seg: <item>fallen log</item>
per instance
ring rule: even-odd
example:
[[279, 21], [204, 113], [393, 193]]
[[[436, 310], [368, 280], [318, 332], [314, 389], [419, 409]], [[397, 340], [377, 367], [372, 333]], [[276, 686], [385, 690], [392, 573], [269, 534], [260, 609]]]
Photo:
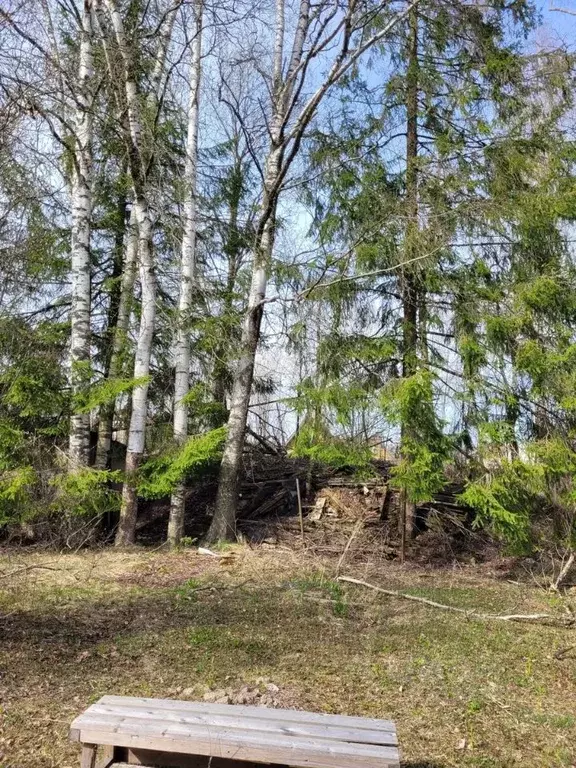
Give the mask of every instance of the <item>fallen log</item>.
[[365, 587], [388, 596], [421, 603], [439, 609], [458, 613], [463, 615], [467, 618], [474, 618], [484, 620], [495, 620], [517, 622], [540, 623], [548, 625], [568, 628], [573, 627], [576, 622], [576, 616], [563, 617], [545, 613], [537, 614], [490, 614], [440, 603], [426, 598], [408, 594], [395, 590], [386, 589], [352, 577], [340, 576], [336, 580]]

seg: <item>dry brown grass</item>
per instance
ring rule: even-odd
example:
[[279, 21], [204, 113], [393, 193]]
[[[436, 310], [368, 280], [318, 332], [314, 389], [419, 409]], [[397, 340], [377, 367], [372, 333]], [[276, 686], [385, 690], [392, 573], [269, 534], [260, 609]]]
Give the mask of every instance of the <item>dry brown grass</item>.
[[[224, 563], [191, 550], [173, 554], [143, 550], [88, 552], [72, 555], [3, 556], [0, 570], [35, 566], [0, 582], [0, 662], [0, 768], [71, 768], [78, 765], [77, 747], [67, 742], [67, 727], [75, 715], [104, 693], [200, 698], [208, 688], [238, 688], [265, 679], [278, 685], [281, 704], [317, 710], [393, 718], [397, 723], [405, 765], [412, 768], [466, 766], [571, 766], [576, 764], [576, 648], [562, 655], [557, 652], [576, 644], [576, 630], [469, 620], [421, 605], [391, 599], [333, 581], [337, 556], [330, 559], [287, 548], [261, 546], [255, 549], [236, 547]], [[490, 611], [564, 611], [571, 597], [552, 597], [531, 585], [510, 584], [474, 567], [429, 570], [379, 561], [362, 563], [356, 556], [345, 573], [391, 588], [405, 590], [451, 604]]]

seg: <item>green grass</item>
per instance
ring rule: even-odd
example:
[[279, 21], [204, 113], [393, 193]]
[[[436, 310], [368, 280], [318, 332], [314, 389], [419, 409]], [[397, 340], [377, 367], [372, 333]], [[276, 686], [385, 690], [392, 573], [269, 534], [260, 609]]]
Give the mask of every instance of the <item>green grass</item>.
[[[101, 553], [97, 569], [87, 567], [88, 554], [68, 558], [65, 574], [53, 573], [8, 586], [0, 595], [0, 611], [11, 614], [3, 622], [0, 649], [0, 768], [78, 768], [77, 748], [66, 741], [69, 721], [91, 702], [106, 693], [178, 697], [183, 690], [198, 698], [209, 688], [239, 689], [265, 678], [280, 686], [279, 703], [322, 711], [391, 718], [397, 722], [404, 761], [409, 768], [467, 766], [569, 767], [576, 763], [576, 663], [571, 653], [559, 661], [554, 652], [574, 644], [574, 630], [471, 619], [411, 602], [392, 599], [333, 580], [333, 563], [323, 561], [317, 569], [293, 559], [287, 564], [283, 553], [239, 552], [236, 563], [223, 567], [190, 551], [175, 553]], [[555, 598], [555, 605], [537, 589], [494, 582], [469, 572], [457, 576], [439, 571], [433, 574], [386, 565], [373, 569], [367, 580], [462, 607], [493, 611], [565, 610], [567, 598]]]

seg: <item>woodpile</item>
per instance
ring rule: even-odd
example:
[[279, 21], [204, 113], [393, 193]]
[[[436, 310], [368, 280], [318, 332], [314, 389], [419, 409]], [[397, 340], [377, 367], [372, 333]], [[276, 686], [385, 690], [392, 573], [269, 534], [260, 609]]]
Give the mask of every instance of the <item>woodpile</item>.
[[[352, 468], [336, 470], [301, 458], [294, 458], [253, 448], [244, 455], [238, 510], [238, 529], [241, 535], [253, 543], [285, 544], [291, 546], [303, 546], [318, 554], [345, 554], [346, 561], [371, 553], [386, 558], [396, 558], [400, 544], [398, 529], [399, 495], [390, 485], [391, 462], [374, 460], [369, 476], [358, 477]], [[466, 530], [470, 532], [470, 514], [457, 502], [461, 487], [455, 484], [447, 487], [430, 502], [419, 506], [417, 512], [419, 534], [412, 546], [414, 552], [423, 547], [431, 550], [433, 558], [447, 556], [462, 544], [458, 541]], [[186, 507], [186, 536], [199, 541], [207, 528], [214, 506], [217, 487], [217, 477], [209, 477], [188, 489]], [[151, 541], [162, 540], [168, 516], [168, 500], [159, 500], [146, 504], [138, 524], [140, 539]], [[301, 494], [301, 520], [299, 515], [298, 486]]]

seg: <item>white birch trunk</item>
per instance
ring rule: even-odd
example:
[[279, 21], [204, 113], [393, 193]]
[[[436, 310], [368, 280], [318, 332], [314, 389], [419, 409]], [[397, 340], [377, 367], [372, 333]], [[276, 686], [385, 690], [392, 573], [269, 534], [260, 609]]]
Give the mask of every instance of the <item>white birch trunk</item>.
[[[156, 281], [154, 259], [152, 244], [152, 224], [150, 212], [146, 198], [136, 197], [134, 204], [138, 227], [139, 272], [141, 287], [141, 318], [134, 365], [134, 379], [149, 377], [152, 344], [155, 324], [156, 308]], [[134, 388], [133, 392], [126, 461], [126, 478], [123, 486], [121, 507], [119, 524], [115, 542], [117, 546], [129, 545], [134, 542], [137, 513], [137, 499], [136, 474], [141, 462], [145, 447], [148, 395], [148, 380]]]
[[272, 119], [270, 127], [270, 146], [265, 167], [261, 212], [255, 244], [251, 290], [242, 333], [240, 356], [234, 380], [227, 435], [220, 472], [215, 514], [207, 537], [208, 541], [234, 538], [236, 530], [236, 507], [238, 495], [238, 481], [261, 319], [266, 292], [267, 273], [273, 247], [277, 200], [285, 174], [298, 151], [303, 134], [328, 90], [343, 77], [363, 53], [382, 40], [389, 31], [406, 17], [419, 0], [413, 0], [377, 32], [360, 40], [355, 48], [350, 48], [356, 4], [352, 2], [346, 6], [340, 25], [340, 47], [324, 80], [303, 106], [293, 121], [292, 129], [288, 130], [288, 123], [295, 107], [295, 101], [301, 93], [310, 60], [335, 37], [334, 32], [328, 32], [324, 42], [317, 36], [314, 50], [304, 53], [304, 44], [315, 14], [310, 12], [310, 0], [300, 0], [298, 21], [296, 26], [287, 73], [283, 77], [283, 59], [285, 28], [284, 0], [276, 0], [275, 42], [273, 54], [272, 99]]
[[[195, 27], [191, 50], [190, 90], [185, 168], [185, 196], [183, 208], [184, 222], [180, 270], [180, 288], [174, 356], [175, 360], [175, 380], [173, 430], [175, 442], [181, 446], [188, 436], [188, 404], [184, 401], [189, 391], [190, 357], [190, 344], [188, 324], [189, 315], [191, 310], [196, 273], [197, 189], [197, 171], [200, 81], [201, 74], [202, 0], [197, 0], [195, 7]], [[185, 485], [182, 481], [174, 490], [172, 495], [168, 531], [168, 542], [172, 547], [180, 542], [184, 529], [185, 493]]]
[[[76, 102], [72, 190], [71, 275], [72, 289], [71, 324], [71, 345], [70, 356], [72, 396], [77, 397], [88, 383], [90, 371], [91, 275], [90, 252], [90, 225], [92, 206], [92, 140], [91, 89], [93, 70], [92, 37], [92, 0], [85, 0], [81, 20], [81, 33], [78, 81], [79, 85]], [[72, 412], [69, 441], [69, 456], [72, 469], [88, 465], [89, 460], [90, 426], [89, 414]]]
[[141, 290], [141, 318], [135, 356], [134, 379], [146, 378], [145, 382], [135, 387], [133, 392], [126, 461], [126, 476], [123, 488], [119, 523], [115, 542], [117, 546], [128, 545], [134, 542], [137, 513], [137, 493], [136, 476], [145, 448], [148, 396], [148, 384], [156, 310], [156, 282], [154, 256], [152, 240], [152, 222], [146, 183], [146, 153], [143, 146], [143, 130], [139, 98], [132, 54], [125, 33], [123, 21], [116, 0], [104, 0], [112, 25], [123, 66], [124, 90], [128, 116], [128, 132], [127, 139], [130, 170], [134, 192], [134, 207], [138, 230], [138, 255]]
[[259, 254], [255, 259], [255, 266], [253, 270], [248, 305], [242, 329], [240, 348], [240, 355], [234, 377], [225, 445], [220, 469], [217, 500], [213, 519], [207, 537], [207, 541], [232, 540], [236, 535], [236, 506], [238, 494], [238, 478], [242, 455], [254, 369], [255, 359], [259, 337], [267, 279], [267, 254], [271, 252], [273, 241], [272, 225], [267, 225]]
[[[127, 340], [134, 295], [134, 286], [138, 263], [138, 235], [135, 205], [132, 205], [126, 237], [125, 257], [122, 272], [117, 322], [113, 332], [113, 339], [108, 378], [113, 379], [121, 377], [124, 373], [123, 358]], [[151, 78], [151, 90], [147, 98], [148, 106], [152, 109], [157, 109], [163, 85], [163, 77], [167, 52], [171, 39], [176, 15], [178, 8], [175, 6], [167, 15], [162, 28]], [[101, 469], [107, 468], [111, 446], [114, 416], [116, 403], [112, 402], [101, 409], [97, 445], [95, 467]]]
[[238, 481], [254, 372], [254, 368], [267, 285], [267, 274], [274, 244], [276, 203], [269, 191], [275, 187], [281, 169], [282, 153], [280, 135], [283, 118], [283, 105], [288, 101], [282, 74], [283, 65], [285, 26], [285, 0], [276, 0], [275, 37], [273, 56], [272, 91], [272, 119], [270, 129], [270, 144], [265, 166], [261, 212], [257, 223], [251, 283], [247, 308], [242, 329], [239, 358], [234, 376], [226, 438], [220, 470], [216, 505], [213, 519], [207, 535], [207, 541], [232, 540], [236, 535], [236, 509], [238, 494]]
[[[254, 256], [252, 275], [248, 304], [242, 330], [240, 346], [240, 354], [234, 376], [226, 438], [220, 470], [217, 499], [214, 516], [207, 537], [207, 541], [232, 540], [236, 535], [236, 508], [238, 493], [238, 480], [254, 372], [254, 368], [267, 285], [267, 275], [274, 245], [275, 203], [272, 211], [263, 224], [263, 230], [257, 250]], [[280, 150], [276, 148], [270, 152], [266, 165], [266, 187], [275, 180], [280, 168]], [[263, 212], [269, 210], [269, 198], [265, 193], [262, 205]]]

